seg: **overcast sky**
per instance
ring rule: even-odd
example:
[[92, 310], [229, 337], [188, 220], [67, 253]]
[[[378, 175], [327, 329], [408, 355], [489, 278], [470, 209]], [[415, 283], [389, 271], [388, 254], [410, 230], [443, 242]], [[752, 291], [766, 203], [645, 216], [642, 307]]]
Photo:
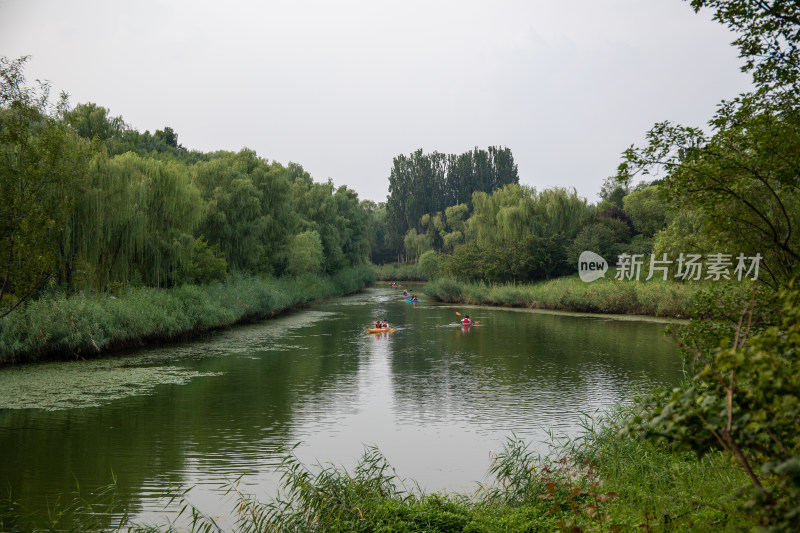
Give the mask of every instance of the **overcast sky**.
[[710, 12], [697, 14], [681, 0], [380, 1], [376, 0], [300, 1], [166, 1], [0, 0], [0, 54], [12, 59], [30, 54], [26, 78], [49, 80], [55, 93], [68, 91], [71, 104], [91, 102], [101, 105], [139, 131], [174, 128], [183, 147], [204, 151], [252, 149], [268, 160], [300, 163], [318, 181], [332, 180], [357, 191], [360, 198], [385, 202], [393, 156], [414, 151], [456, 153], [496, 145], [510, 148], [518, 165], [521, 183], [537, 187], [571, 186], [593, 203], [604, 179], [614, 173], [624, 149], [643, 140], [645, 132], [657, 121], [666, 120], [703, 127], [721, 101], [749, 88], [749, 76], [741, 73], [732, 34], [711, 20]]

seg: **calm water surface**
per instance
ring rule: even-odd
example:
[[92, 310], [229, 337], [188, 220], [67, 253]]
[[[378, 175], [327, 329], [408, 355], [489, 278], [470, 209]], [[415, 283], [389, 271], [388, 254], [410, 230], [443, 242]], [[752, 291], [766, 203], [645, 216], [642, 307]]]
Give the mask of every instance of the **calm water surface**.
[[[142, 520], [154, 523], [164, 514], [162, 492], [170, 484], [195, 487], [189, 494], [190, 501], [211, 515], [225, 517], [230, 506], [217, 487], [242, 475], [241, 489], [265, 500], [274, 495], [280, 448], [299, 443], [296, 453], [304, 462], [352, 466], [367, 446], [376, 445], [401, 477], [414, 479], [427, 491], [473, 491], [490, 465], [490, 451], [498, 451], [512, 432], [545, 452], [548, 432], [574, 437], [580, 430], [581, 413], [594, 413], [626, 399], [643, 383], [677, 384], [682, 369], [675, 349], [661, 333], [665, 324], [652, 321], [487, 308], [445, 306], [427, 302], [409, 303], [395, 290], [380, 287], [359, 295], [337, 299], [263, 323], [234, 328], [197, 342], [148, 350], [116, 358], [0, 370], [0, 482], [30, 509], [43, 509], [57, 494], [73, 491], [78, 480], [83, 490], [107, 484], [115, 474], [120, 498]], [[366, 334], [370, 321], [386, 318], [397, 331], [390, 334]], [[481, 322], [467, 331], [457, 325], [457, 310]]]

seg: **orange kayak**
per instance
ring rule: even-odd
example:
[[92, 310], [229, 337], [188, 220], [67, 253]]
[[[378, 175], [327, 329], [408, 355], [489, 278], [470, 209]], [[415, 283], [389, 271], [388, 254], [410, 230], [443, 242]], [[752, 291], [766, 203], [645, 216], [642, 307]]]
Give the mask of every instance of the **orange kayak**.
[[391, 328], [372, 328], [367, 330], [370, 333], [375, 333], [388, 332], [395, 331]]

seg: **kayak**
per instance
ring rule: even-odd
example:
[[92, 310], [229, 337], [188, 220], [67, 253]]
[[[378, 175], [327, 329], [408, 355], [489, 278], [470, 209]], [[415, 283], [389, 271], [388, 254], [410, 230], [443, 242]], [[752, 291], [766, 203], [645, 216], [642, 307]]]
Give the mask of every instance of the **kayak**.
[[406, 301], [411, 302], [422, 302], [423, 300], [424, 299], [419, 299], [415, 300], [411, 299], [406, 299]]
[[367, 330], [370, 333], [375, 333], [388, 332], [395, 331], [391, 328], [372, 328]]

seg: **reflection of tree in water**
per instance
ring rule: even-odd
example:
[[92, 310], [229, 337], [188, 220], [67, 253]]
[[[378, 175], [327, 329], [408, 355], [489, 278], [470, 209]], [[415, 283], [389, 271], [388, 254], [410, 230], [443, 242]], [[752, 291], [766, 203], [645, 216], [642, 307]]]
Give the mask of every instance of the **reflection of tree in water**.
[[[210, 340], [181, 347], [162, 348], [155, 352], [183, 351], [186, 359], [164, 358], [165, 364], [218, 375], [200, 377], [180, 386], [159, 385], [148, 394], [114, 400], [99, 407], [55, 411], [33, 410], [2, 410], [0, 421], [0, 449], [15, 451], [0, 454], [2, 482], [13, 489], [15, 499], [32, 510], [41, 509], [58, 494], [70, 494], [77, 480], [86, 492], [109, 483], [116, 474], [119, 500], [132, 513], [142, 506], [141, 494], [152, 494], [168, 480], [178, 486], [188, 482], [189, 469], [198, 468], [206, 475], [218, 474], [220, 482], [279, 460], [273, 456], [291, 432], [295, 409], [334, 383], [348, 382], [340, 377], [354, 373], [357, 357], [321, 357], [330, 347], [337, 327], [323, 319], [303, 326], [282, 331], [278, 337], [258, 338], [259, 326], [242, 327]], [[225, 355], [220, 342], [229, 343], [235, 355]], [[148, 361], [156, 366], [160, 356], [155, 353]], [[120, 367], [120, 380], [124, 381], [125, 368]], [[205, 352], [215, 356], [201, 358]]]
[[415, 338], [404, 346], [402, 354], [392, 359], [393, 385], [398, 407], [409, 417], [436, 419], [468, 413], [486, 426], [508, 425], [513, 428], [521, 418], [540, 424], [561, 424], [574, 427], [575, 421], [566, 419], [579, 411], [592, 412], [627, 398], [629, 391], [645, 379], [671, 383], [677, 382], [680, 366], [677, 352], [660, 334], [663, 324], [600, 318], [498, 310], [481, 308], [481, 326], [474, 326], [469, 335], [464, 335], [457, 326], [449, 330], [419, 323], [409, 335]]
[[[201, 375], [182, 385], [156, 385], [150, 393], [108, 401], [100, 406], [51, 412], [36, 410], [3, 410], [0, 419], [0, 449], [12, 451], [0, 455], [0, 481], [13, 489], [16, 498], [32, 508], [44, 508], [46, 497], [71, 492], [77, 479], [86, 491], [109, 483], [112, 469], [118, 477], [119, 497], [131, 512], [151, 506], [153, 493], [162, 487], [165, 475], [175, 484], [220, 483], [239, 474], [262, 476], [274, 470], [278, 446], [316, 437], [322, 447], [308, 450], [313, 456], [330, 457], [330, 430], [336, 423], [367, 436], [394, 436], [392, 424], [414, 423], [417, 437], [425, 440], [430, 425], [455, 424], [466, 432], [506, 430], [558, 421], [559, 417], [618, 399], [642, 374], [666, 381], [677, 380], [679, 360], [658, 333], [660, 325], [481, 308], [472, 318], [482, 321], [465, 336], [453, 309], [359, 296], [353, 299], [343, 299], [261, 324], [235, 328], [200, 342], [140, 352], [119, 366], [145, 363], [130, 371], [151, 367]], [[387, 319], [396, 333], [374, 336], [365, 331], [376, 318]]]

